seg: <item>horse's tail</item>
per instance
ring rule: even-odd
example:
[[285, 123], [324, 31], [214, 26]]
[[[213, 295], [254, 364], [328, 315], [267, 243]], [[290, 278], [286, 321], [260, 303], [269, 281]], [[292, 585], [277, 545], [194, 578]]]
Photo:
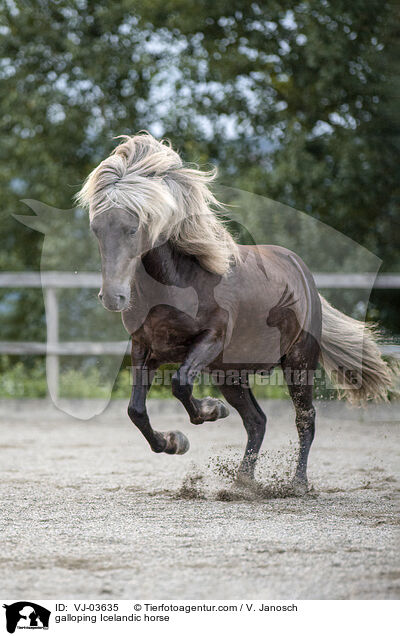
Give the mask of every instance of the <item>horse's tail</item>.
[[377, 401], [388, 401], [388, 390], [393, 388], [394, 382], [399, 366], [395, 361], [389, 363], [383, 360], [376, 340], [378, 334], [375, 327], [367, 326], [362, 322], [349, 317], [333, 307], [320, 295], [322, 307], [322, 329], [320, 362], [334, 383], [338, 388], [340, 397], [346, 399], [353, 404], [361, 404], [370, 399]]

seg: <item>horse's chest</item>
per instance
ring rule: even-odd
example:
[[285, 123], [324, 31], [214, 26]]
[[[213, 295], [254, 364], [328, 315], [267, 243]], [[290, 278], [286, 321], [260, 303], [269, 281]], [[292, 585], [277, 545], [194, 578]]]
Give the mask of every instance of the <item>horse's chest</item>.
[[195, 321], [186, 316], [179, 315], [179, 313], [168, 310], [161, 310], [151, 312], [142, 326], [141, 333], [142, 337], [151, 351], [154, 357], [161, 361], [170, 362], [179, 362], [184, 359], [186, 353], [197, 331]]

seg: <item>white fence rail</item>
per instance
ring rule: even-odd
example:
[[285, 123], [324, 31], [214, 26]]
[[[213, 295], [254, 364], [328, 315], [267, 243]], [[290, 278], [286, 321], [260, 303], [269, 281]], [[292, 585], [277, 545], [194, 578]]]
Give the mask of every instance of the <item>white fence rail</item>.
[[[102, 342], [59, 342], [59, 326], [58, 305], [56, 289], [85, 288], [99, 288], [101, 284], [101, 274], [94, 272], [82, 272], [76, 273], [68, 272], [48, 271], [46, 272], [0, 272], [0, 288], [43, 288], [46, 313], [47, 335], [47, 342], [12, 342], [0, 341], [0, 354], [23, 355], [27, 354], [46, 355], [46, 366], [49, 391], [53, 397], [58, 395], [59, 379], [59, 356], [66, 355], [121, 355], [128, 351], [128, 341]], [[383, 274], [376, 276], [371, 273], [354, 274], [342, 273], [315, 273], [314, 278], [319, 288], [367, 289], [372, 287], [382, 289], [400, 289], [400, 274]], [[394, 345], [381, 345], [382, 353], [400, 358], [400, 346]]]

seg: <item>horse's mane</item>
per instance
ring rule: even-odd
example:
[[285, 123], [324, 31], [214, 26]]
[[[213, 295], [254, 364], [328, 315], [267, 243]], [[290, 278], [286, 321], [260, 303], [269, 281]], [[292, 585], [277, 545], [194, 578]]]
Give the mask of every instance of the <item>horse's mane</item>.
[[87, 178], [81, 190], [76, 196], [77, 203], [89, 209], [90, 219], [112, 207], [120, 207], [138, 215], [141, 226], [147, 228], [153, 245], [160, 236], [173, 242], [180, 251], [195, 256], [203, 267], [209, 271], [220, 274], [226, 273], [232, 262], [238, 260], [238, 247], [216, 212], [223, 208], [211, 192], [208, 185], [216, 176], [216, 170], [207, 172], [185, 166], [179, 156], [166, 141], [159, 141], [147, 132], [132, 136], [124, 136], [111, 155], [99, 164]]

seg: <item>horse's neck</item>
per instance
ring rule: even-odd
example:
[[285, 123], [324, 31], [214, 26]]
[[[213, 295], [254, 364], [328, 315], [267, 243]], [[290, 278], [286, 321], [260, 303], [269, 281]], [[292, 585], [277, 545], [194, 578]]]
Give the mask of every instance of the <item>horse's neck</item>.
[[190, 285], [193, 278], [200, 274], [202, 270], [195, 258], [182, 253], [175, 249], [169, 241], [152, 249], [142, 257], [142, 262], [148, 274], [157, 281], [166, 285], [172, 285], [183, 286]]

